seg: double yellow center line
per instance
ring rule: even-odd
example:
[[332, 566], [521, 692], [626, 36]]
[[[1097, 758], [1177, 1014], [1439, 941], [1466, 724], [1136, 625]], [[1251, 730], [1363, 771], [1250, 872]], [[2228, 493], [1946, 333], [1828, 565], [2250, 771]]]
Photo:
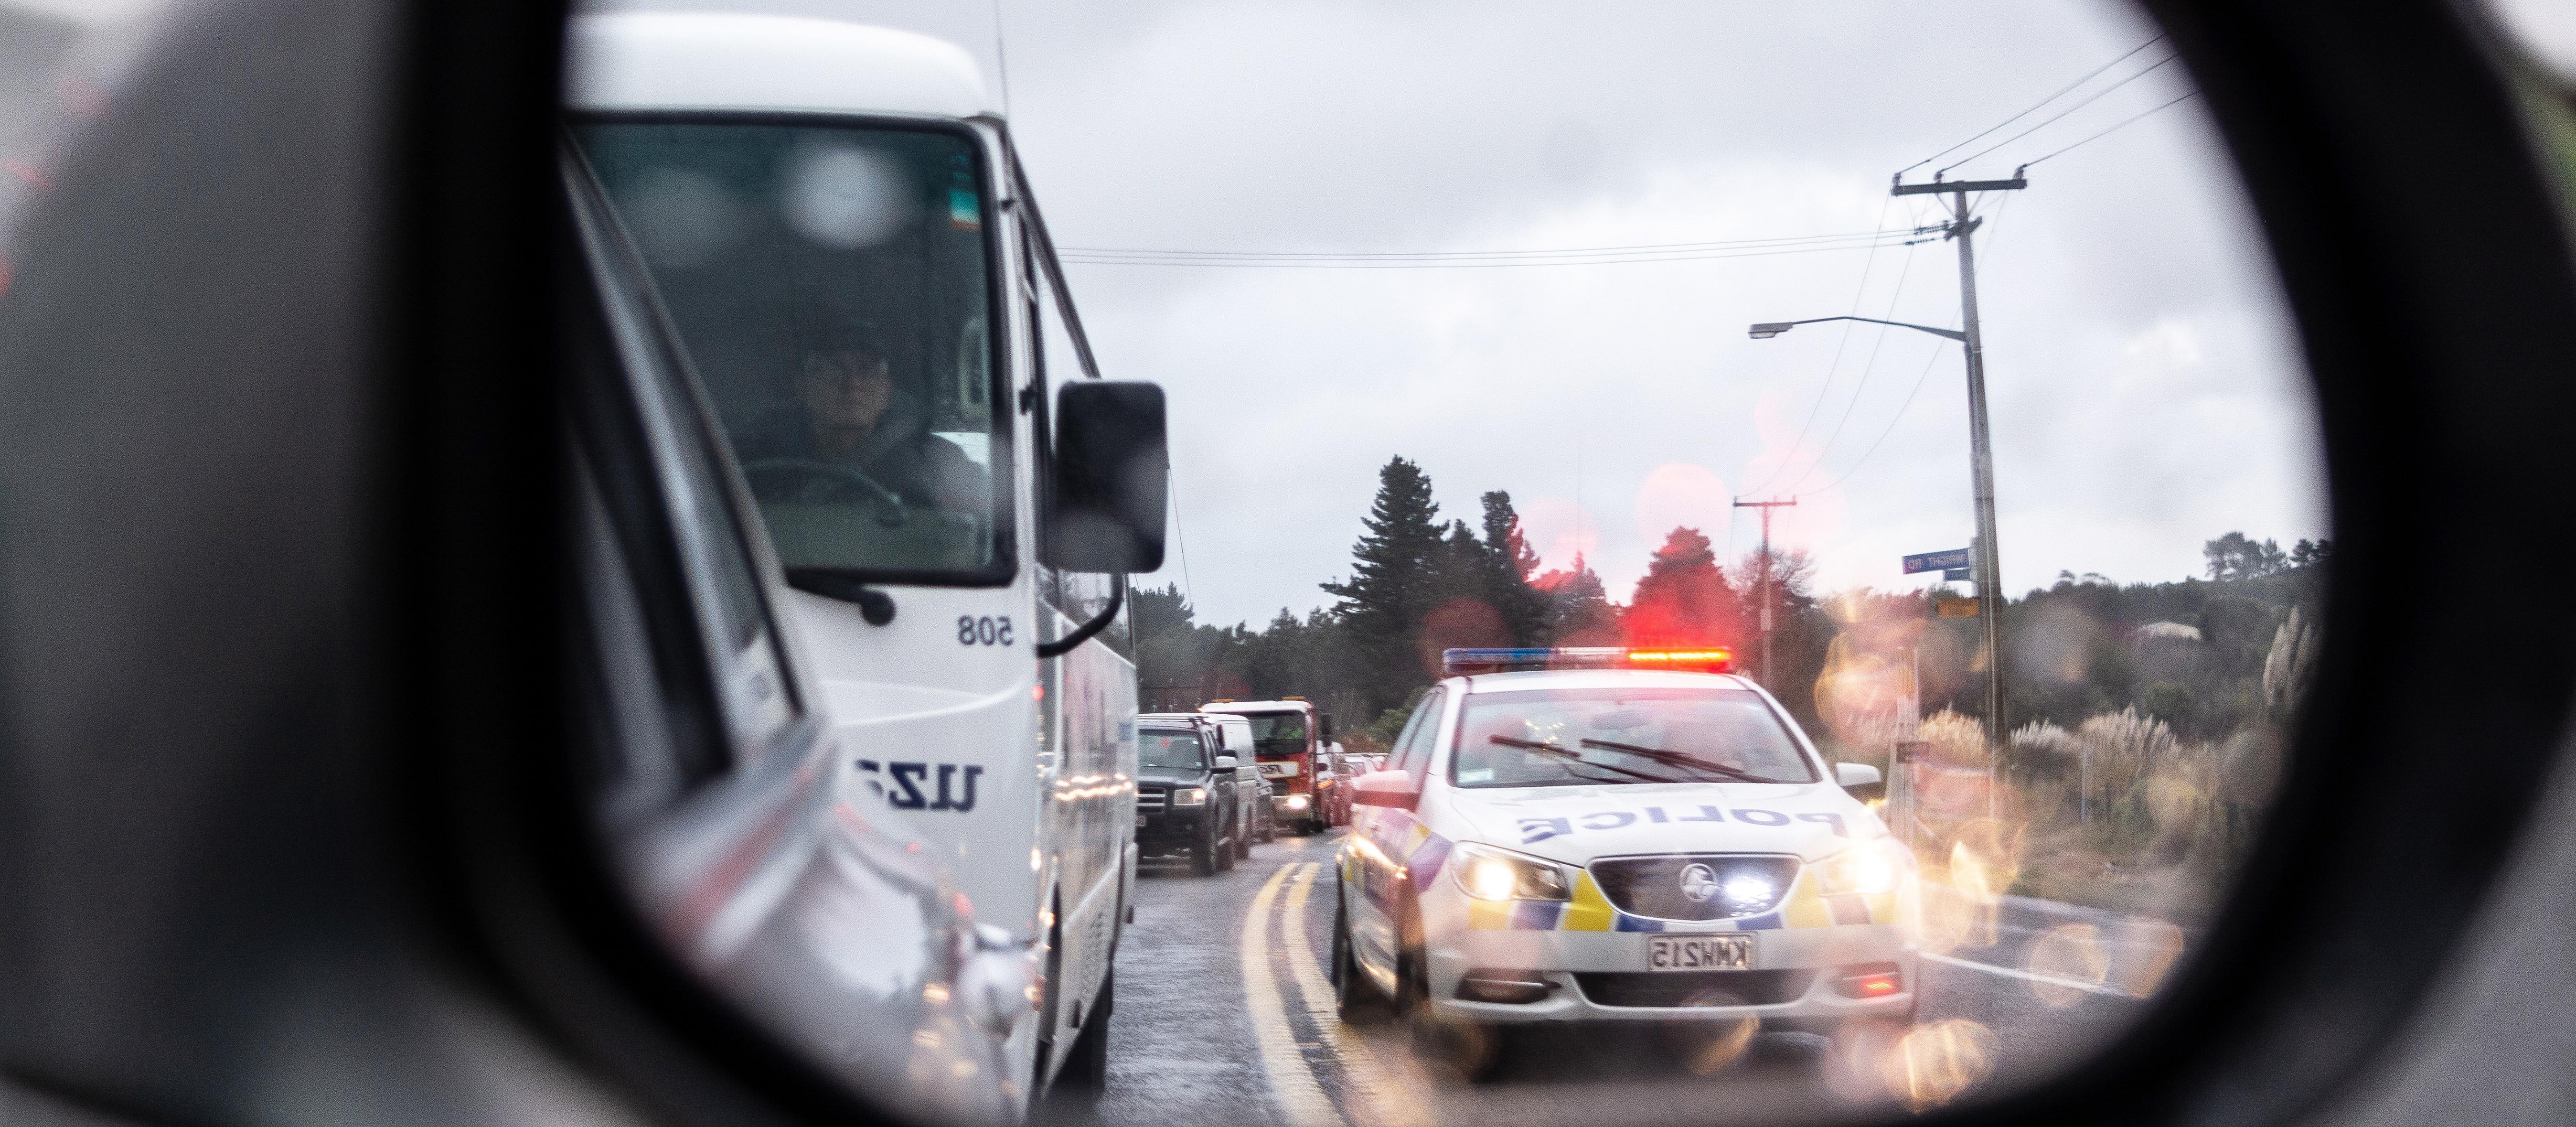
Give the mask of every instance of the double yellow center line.
[[[1435, 1122], [1427, 1107], [1414, 1097], [1426, 1081], [1418, 1076], [1403, 1084], [1339, 1018], [1334, 991], [1305, 935], [1306, 912], [1321, 863], [1293, 862], [1278, 869], [1258, 891], [1245, 917], [1240, 952], [1249, 1009], [1264, 1067], [1288, 1127], [1414, 1127]], [[1339, 1072], [1342, 1107], [1325, 1090], [1326, 1069]], [[1289, 990], [1284, 990], [1274, 958], [1283, 954]], [[1311, 1042], [1300, 1038], [1300, 1026], [1313, 1030]], [[1319, 1060], [1306, 1055], [1309, 1048], [1324, 1049]]]

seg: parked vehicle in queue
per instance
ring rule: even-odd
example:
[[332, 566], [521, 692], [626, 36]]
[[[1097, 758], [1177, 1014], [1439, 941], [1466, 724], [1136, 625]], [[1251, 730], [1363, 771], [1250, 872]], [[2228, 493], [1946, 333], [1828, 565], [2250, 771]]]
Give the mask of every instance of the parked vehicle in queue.
[[1211, 717], [1193, 713], [1142, 714], [1138, 719], [1137, 834], [1140, 852], [1146, 856], [1184, 854], [1197, 875], [1206, 876], [1231, 869], [1237, 860], [1251, 852], [1246, 800], [1250, 786], [1238, 776], [1238, 760], [1223, 747], [1223, 735]]
[[[788, 587], [778, 606], [817, 676], [817, 709], [844, 747], [830, 777], [838, 816], [868, 820], [887, 810], [917, 828], [978, 923], [999, 929], [1035, 969], [1034, 1010], [1010, 1032], [1003, 1088], [1024, 1105], [1050, 1088], [1079, 1103], [1100, 1087], [1115, 991], [1110, 969], [1135, 878], [1136, 674], [1123, 645], [1125, 574], [1159, 568], [1166, 492], [1161, 392], [1152, 385], [1101, 381], [1006, 124], [970, 58], [953, 46], [909, 33], [815, 19], [696, 13], [622, 13], [577, 17], [570, 32], [567, 159], [593, 180], [644, 264], [686, 364]], [[756, 697], [777, 687], [760, 680], [735, 687]]]
[[1274, 790], [1258, 770], [1256, 745], [1250, 720], [1240, 716], [1200, 713], [1218, 726], [1224, 753], [1237, 759], [1236, 773], [1242, 805], [1242, 825], [1247, 827], [1242, 855], [1248, 857], [1251, 842], [1275, 840], [1275, 825], [1268, 802]]
[[1319, 788], [1324, 743], [1330, 739], [1331, 717], [1301, 698], [1287, 697], [1276, 700], [1252, 701], [1220, 700], [1203, 705], [1199, 711], [1243, 716], [1252, 723], [1260, 773], [1274, 784], [1273, 813], [1277, 821], [1311, 834], [1327, 828], [1328, 813], [1323, 804], [1327, 794]]
[[1389, 768], [1354, 781], [1355, 823], [1341, 850], [1332, 960], [1340, 1010], [1348, 1020], [1371, 1021], [1391, 1007], [1474, 1045], [1511, 1026], [1564, 1022], [1757, 1020], [1765, 1025], [1833, 1031], [1851, 1022], [1905, 1022], [1915, 1010], [1918, 960], [1905, 924], [1917, 909], [1913, 856], [1848, 789], [1874, 789], [1880, 773], [1864, 764], [1828, 765], [1781, 706], [1751, 680], [1726, 674], [1725, 650], [1449, 650], [1448, 678], [1432, 689], [1393, 746]]
[[1328, 825], [1338, 827], [1350, 824], [1350, 800], [1348, 782], [1363, 772], [1356, 757], [1347, 754], [1339, 742], [1327, 744], [1323, 757], [1329, 768], [1321, 780]]

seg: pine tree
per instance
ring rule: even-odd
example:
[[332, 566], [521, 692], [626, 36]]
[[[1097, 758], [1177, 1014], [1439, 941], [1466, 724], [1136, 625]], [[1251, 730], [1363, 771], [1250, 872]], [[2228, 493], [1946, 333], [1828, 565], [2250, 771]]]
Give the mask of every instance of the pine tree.
[[1488, 602], [1488, 577], [1491, 571], [1485, 546], [1463, 521], [1452, 521], [1446, 528], [1440, 548], [1433, 556], [1429, 572], [1429, 603], [1434, 607], [1461, 599]]
[[1744, 606], [1716, 561], [1709, 539], [1694, 529], [1677, 527], [1651, 560], [1647, 574], [1640, 579], [1621, 623], [1629, 644], [1639, 646], [1708, 644], [1741, 646], [1750, 640]]
[[1193, 627], [1194, 609], [1190, 606], [1177, 583], [1172, 583], [1161, 589], [1130, 587], [1130, 613], [1139, 644], [1162, 638], [1172, 633], [1189, 631]]
[[1514, 646], [1543, 645], [1547, 637], [1551, 610], [1546, 596], [1532, 585], [1540, 560], [1529, 547], [1508, 492], [1496, 490], [1482, 494], [1487, 601], [1497, 613]]
[[1622, 644], [1619, 608], [1608, 600], [1604, 583], [1578, 553], [1570, 570], [1550, 569], [1532, 582], [1548, 601], [1550, 616], [1546, 632], [1548, 643], [1555, 646], [1610, 646]]
[[1427, 677], [1416, 668], [1416, 631], [1434, 601], [1440, 559], [1445, 547], [1429, 480], [1417, 464], [1396, 455], [1380, 470], [1380, 487], [1353, 552], [1353, 572], [1348, 582], [1325, 582], [1322, 589], [1340, 599], [1334, 611], [1358, 653], [1365, 679], [1359, 693], [1369, 715], [1398, 701]]
[[1431, 602], [1416, 633], [1417, 664], [1425, 680], [1440, 675], [1443, 650], [1454, 647], [1491, 647], [1511, 644], [1513, 639], [1491, 600], [1490, 581], [1494, 568], [1487, 547], [1463, 521], [1452, 521], [1432, 567]]

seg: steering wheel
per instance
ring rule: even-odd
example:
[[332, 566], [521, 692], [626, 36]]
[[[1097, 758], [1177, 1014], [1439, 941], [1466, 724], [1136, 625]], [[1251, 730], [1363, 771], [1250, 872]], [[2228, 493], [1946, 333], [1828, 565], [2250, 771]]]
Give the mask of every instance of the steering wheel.
[[782, 483], [788, 480], [828, 482], [839, 486], [850, 487], [880, 504], [878, 523], [887, 528], [899, 527], [907, 521], [908, 512], [900, 496], [860, 470], [843, 465], [811, 458], [790, 456], [764, 459], [744, 464], [744, 477], [753, 484], [755, 493], [788, 492], [780, 489], [763, 489], [764, 483]]

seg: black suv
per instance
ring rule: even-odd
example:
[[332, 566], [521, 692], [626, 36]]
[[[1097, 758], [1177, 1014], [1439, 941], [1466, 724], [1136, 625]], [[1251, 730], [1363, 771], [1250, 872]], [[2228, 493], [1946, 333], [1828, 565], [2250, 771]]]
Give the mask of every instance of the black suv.
[[1247, 838], [1241, 820], [1237, 765], [1233, 756], [1223, 754], [1221, 736], [1213, 724], [1184, 716], [1162, 715], [1139, 719], [1138, 825], [1137, 838], [1140, 850], [1147, 855], [1186, 852], [1196, 873], [1204, 876], [1231, 869]]

